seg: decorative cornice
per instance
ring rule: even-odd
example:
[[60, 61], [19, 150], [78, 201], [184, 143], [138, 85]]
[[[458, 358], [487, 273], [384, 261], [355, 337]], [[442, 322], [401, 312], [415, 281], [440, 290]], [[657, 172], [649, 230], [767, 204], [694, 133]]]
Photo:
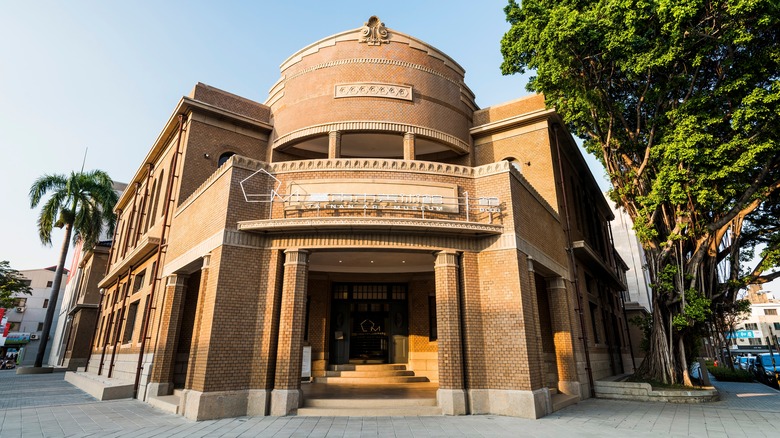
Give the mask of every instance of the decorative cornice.
[[361, 170], [368, 171], [389, 171], [396, 172], [400, 171], [421, 173], [440, 174], [463, 177], [474, 177], [474, 168], [451, 164], [422, 161], [412, 161], [393, 159], [322, 159], [320, 160], [306, 160], [272, 163], [268, 165], [269, 172], [276, 174], [307, 171], [341, 171], [350, 170], [357, 171]]
[[361, 36], [359, 40], [360, 43], [366, 43], [370, 46], [375, 46], [389, 43], [389, 33], [383, 22], [376, 16], [371, 16], [361, 29]]
[[372, 231], [381, 229], [390, 231], [405, 232], [439, 233], [471, 235], [475, 236], [498, 235], [502, 233], [504, 228], [502, 225], [450, 220], [422, 219], [387, 218], [347, 217], [318, 217], [314, 218], [301, 218], [267, 219], [238, 222], [238, 231], [244, 231], [270, 233], [291, 232], [303, 230], [313, 231], [332, 230], [367, 230]]
[[334, 85], [334, 98], [365, 97], [377, 97], [397, 99], [401, 100], [412, 101], [413, 95], [413, 90], [411, 86], [396, 84], [372, 82], [358, 82], [354, 83], [342, 83]]
[[331, 131], [340, 131], [344, 132], [355, 131], [377, 131], [406, 133], [410, 132], [416, 135], [437, 140], [449, 146], [452, 150], [461, 154], [467, 154], [470, 148], [468, 143], [454, 136], [435, 129], [414, 125], [381, 121], [344, 121], [338, 122], [315, 125], [303, 128], [287, 133], [277, 138], [273, 142], [273, 149], [281, 149], [286, 144], [296, 140], [321, 134], [325, 134]]
[[153, 250], [156, 250], [160, 243], [160, 238], [149, 236], [147, 233], [135, 246], [130, 253], [115, 262], [112, 266], [108, 274], [99, 282], [98, 287], [105, 288], [114, 282], [120, 275], [120, 273], [125, 271], [128, 266], [135, 265], [149, 256]]

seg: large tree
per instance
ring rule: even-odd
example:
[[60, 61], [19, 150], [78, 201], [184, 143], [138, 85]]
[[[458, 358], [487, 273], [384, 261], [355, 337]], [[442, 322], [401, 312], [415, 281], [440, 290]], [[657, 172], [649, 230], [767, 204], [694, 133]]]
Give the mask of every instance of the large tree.
[[[611, 196], [631, 216], [647, 256], [653, 291], [650, 352], [638, 371], [643, 376], [664, 382], [686, 382], [686, 341], [699, 330], [719, 302], [732, 303], [745, 283], [769, 281], [780, 276], [779, 272], [764, 274], [780, 262], [780, 234], [778, 230], [778, 191], [780, 184], [780, 13], [777, 0], [634, 0], [522, 0], [522, 6], [511, 0], [505, 10], [511, 28], [502, 39], [503, 73], [508, 74], [534, 70], [528, 90], [544, 93], [548, 106], [556, 108], [572, 132], [584, 140], [585, 149], [600, 159], [613, 185]], [[747, 260], [759, 243], [758, 262], [746, 267]]]
[[42, 243], [51, 245], [51, 234], [54, 228], [64, 228], [65, 233], [53, 282], [49, 301], [51, 305], [47, 308], [40, 347], [37, 354], [34, 367], [42, 366], [49, 334], [55, 310], [71, 238], [74, 244], [83, 241], [83, 248], [87, 250], [93, 248], [106, 226], [112, 234], [115, 223], [113, 208], [118, 199], [111, 179], [104, 171], [96, 170], [88, 172], [72, 172], [69, 176], [61, 175], [44, 175], [35, 181], [31, 187], [29, 193], [31, 209], [37, 207], [46, 195], [50, 195], [42, 207], [38, 221], [39, 236]]
[[31, 294], [31, 289], [19, 271], [11, 268], [8, 261], [0, 261], [0, 308], [9, 308], [14, 306], [15, 302], [15, 297], [21, 294]]

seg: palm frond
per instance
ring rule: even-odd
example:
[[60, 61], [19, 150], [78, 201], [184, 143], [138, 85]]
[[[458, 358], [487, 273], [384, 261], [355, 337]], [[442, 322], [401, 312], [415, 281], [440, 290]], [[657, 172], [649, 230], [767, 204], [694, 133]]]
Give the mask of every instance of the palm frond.
[[67, 184], [66, 176], [59, 174], [50, 175], [46, 174], [37, 179], [32, 185], [29, 191], [29, 196], [32, 209], [38, 205], [45, 194], [51, 191], [61, 191]]

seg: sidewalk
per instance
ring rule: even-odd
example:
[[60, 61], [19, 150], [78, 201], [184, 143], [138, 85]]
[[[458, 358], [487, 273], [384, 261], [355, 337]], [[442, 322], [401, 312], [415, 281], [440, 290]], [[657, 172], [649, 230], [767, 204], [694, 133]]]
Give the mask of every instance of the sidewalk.
[[519, 437], [528, 436], [551, 437], [656, 437], [660, 436], [733, 437], [747, 437], [780, 436], [780, 392], [760, 384], [714, 382], [721, 394], [722, 401], [706, 404], [684, 405], [589, 399], [538, 420], [530, 420], [489, 415], [444, 417], [247, 417], [197, 422], [162, 412], [136, 400], [98, 401], [64, 381], [63, 374], [33, 375], [16, 375], [12, 369], [0, 372], [0, 433], [1, 437], [181, 437], [349, 437], [370, 436], [393, 437]]

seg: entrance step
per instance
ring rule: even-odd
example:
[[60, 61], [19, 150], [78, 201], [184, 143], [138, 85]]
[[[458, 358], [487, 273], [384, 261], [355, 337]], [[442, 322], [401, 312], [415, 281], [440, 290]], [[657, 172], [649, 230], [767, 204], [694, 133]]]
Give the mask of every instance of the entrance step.
[[317, 377], [314, 379], [315, 383], [344, 383], [362, 385], [370, 385], [393, 384], [406, 383], [429, 382], [429, 378], [422, 376], [415, 376], [398, 376], [376, 377]]
[[555, 412], [568, 406], [576, 404], [579, 400], [579, 396], [575, 395], [560, 394], [551, 395], [552, 408], [553, 412]]
[[385, 398], [334, 398], [332, 399], [305, 399], [303, 407], [298, 409], [298, 416], [360, 416], [364, 417], [385, 416], [438, 416], [443, 414], [435, 398], [395, 398], [391, 399]]
[[390, 370], [406, 370], [406, 364], [343, 364], [341, 365], [332, 365], [328, 368], [333, 371], [367, 371]]
[[298, 409], [297, 416], [314, 416], [327, 417], [346, 416], [357, 417], [402, 416], [442, 416], [441, 408], [434, 406], [406, 407], [383, 406], [385, 407], [367, 408], [311, 408], [303, 407]]
[[413, 376], [415, 375], [414, 371], [402, 370], [373, 370], [369, 371], [326, 371], [324, 377], [349, 377], [353, 378], [372, 377], [385, 377], [408, 376]]
[[165, 396], [149, 396], [147, 399], [147, 403], [158, 409], [175, 414], [179, 414], [179, 409], [180, 397], [177, 395], [169, 395]]

